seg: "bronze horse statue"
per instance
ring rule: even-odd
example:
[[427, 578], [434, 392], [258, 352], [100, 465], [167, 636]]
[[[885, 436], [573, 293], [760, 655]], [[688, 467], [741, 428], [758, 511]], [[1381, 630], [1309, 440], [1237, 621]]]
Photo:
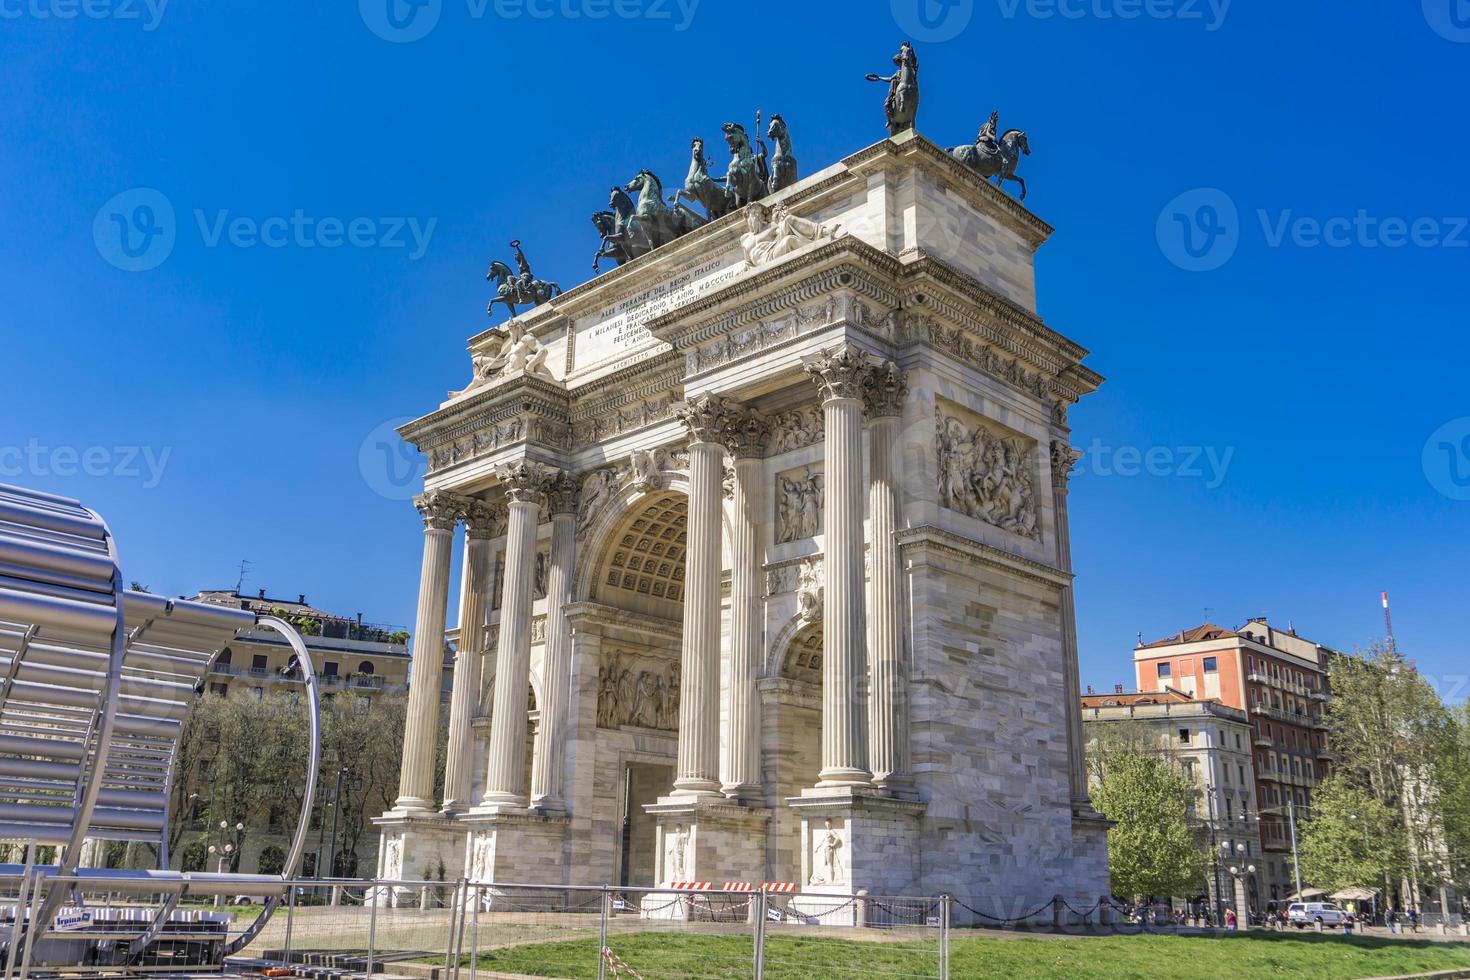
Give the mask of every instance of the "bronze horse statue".
[[773, 114], [767, 134], [776, 144], [776, 150], [770, 161], [770, 174], [767, 184], [768, 193], [775, 193], [798, 182], [798, 165], [793, 152], [790, 134], [784, 119], [780, 114]]
[[1017, 129], [1008, 130], [997, 140], [994, 135], [997, 116], [993, 114], [990, 120], [982, 129], [975, 145], [950, 148], [949, 152], [951, 156], [986, 179], [995, 178], [998, 187], [1008, 180], [1016, 182], [1021, 186], [1020, 200], [1024, 201], [1027, 193], [1025, 181], [1015, 174], [1020, 158], [1031, 153], [1027, 133]]
[[705, 144], [703, 138], [695, 137], [691, 144], [691, 165], [684, 187], [670, 199], [670, 203], [677, 206], [682, 201], [692, 201], [703, 207], [710, 220], [717, 220], [734, 209], [728, 193], [719, 180], [709, 174], [708, 163], [704, 150]]
[[643, 169], [623, 189], [628, 193], [638, 195], [634, 218], [636, 231], [642, 234], [650, 251], [669, 243], [707, 222], [689, 207], [677, 204], [671, 207], [663, 200], [663, 184], [651, 170]]
[[730, 166], [723, 181], [730, 199], [732, 210], [750, 204], [766, 195], [769, 177], [764, 157], [757, 157], [745, 129], [740, 123], [726, 123], [722, 128], [732, 155]]
[[593, 263], [594, 274], [600, 272], [600, 261], [604, 258], [611, 258], [619, 265], [634, 260], [650, 250], [628, 232], [634, 221], [634, 203], [621, 186], [615, 186], [610, 191], [609, 210], [594, 212], [592, 219], [601, 236], [600, 246]]

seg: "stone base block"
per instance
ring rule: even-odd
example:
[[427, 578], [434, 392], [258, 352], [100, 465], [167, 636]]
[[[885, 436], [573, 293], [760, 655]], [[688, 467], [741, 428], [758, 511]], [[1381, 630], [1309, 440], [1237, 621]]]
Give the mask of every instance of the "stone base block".
[[472, 882], [516, 884], [564, 884], [567, 880], [566, 842], [570, 823], [569, 817], [516, 810], [504, 810], [497, 812], [470, 812], [457, 821], [470, 835], [467, 878]]
[[[801, 886], [804, 894], [852, 895], [861, 889], [874, 896], [914, 895], [920, 884], [920, 836], [925, 803], [888, 797], [878, 790], [846, 788], [833, 791], [814, 789], [786, 801], [801, 817]], [[812, 900], [811, 910], [826, 906], [824, 915], [855, 916], [850, 905], [844, 912], [830, 909], [834, 903]], [[793, 908], [804, 908], [793, 899]]]
[[[454, 881], [463, 874], [466, 839], [466, 830], [451, 818], [433, 813], [389, 813], [372, 821], [381, 831], [376, 877], [383, 880]], [[421, 888], [413, 886], [387, 886], [369, 897], [372, 903], [382, 906], [409, 906], [419, 904]]]
[[[670, 797], [644, 808], [656, 821], [656, 880], [662, 888], [676, 888], [689, 883], [707, 883], [717, 890], [729, 882], [744, 882], [759, 886], [766, 876], [766, 829], [772, 815], [769, 809], [749, 807], [722, 800], [688, 800]], [[671, 902], [660, 917], [683, 918], [689, 903]]]

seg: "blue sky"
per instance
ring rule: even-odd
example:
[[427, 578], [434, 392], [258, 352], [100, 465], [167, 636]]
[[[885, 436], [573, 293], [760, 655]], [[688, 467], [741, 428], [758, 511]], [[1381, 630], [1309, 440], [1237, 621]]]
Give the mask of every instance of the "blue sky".
[[[1072, 513], [1084, 684], [1130, 680], [1130, 647], [1210, 617], [1231, 627], [1256, 614], [1343, 648], [1381, 636], [1380, 589], [1392, 592], [1398, 640], [1453, 699], [1465, 696], [1464, 605], [1470, 487], [1465, 284], [1470, 265], [1463, 95], [1470, 80], [1470, 7], [1462, 0], [1361, 4], [1203, 0], [903, 0], [837, 4], [698, 0], [396, 0], [312, 4], [97, 0], [0, 0], [1, 337], [6, 383], [0, 415], [0, 479], [79, 496], [113, 521], [129, 576], [169, 594], [233, 585], [241, 558], [254, 562], [245, 583], [385, 623], [412, 623], [421, 539], [419, 523], [372, 448], [394, 421], [427, 411], [468, 374], [463, 340], [486, 326], [484, 268], [519, 236], [539, 273], [568, 287], [586, 279], [597, 238], [588, 220], [612, 183], [648, 166], [675, 184], [686, 169], [688, 139], [762, 110], [784, 114], [808, 174], [883, 137], [880, 87], [863, 83], [911, 35], [922, 62], [921, 132], [945, 146], [968, 141], [992, 108], [1031, 136], [1028, 205], [1059, 230], [1038, 257], [1039, 310], [1050, 324], [1087, 347], [1108, 384], [1073, 412], [1074, 443], [1091, 453], [1073, 485]], [[129, 256], [110, 215], [132, 221]]]

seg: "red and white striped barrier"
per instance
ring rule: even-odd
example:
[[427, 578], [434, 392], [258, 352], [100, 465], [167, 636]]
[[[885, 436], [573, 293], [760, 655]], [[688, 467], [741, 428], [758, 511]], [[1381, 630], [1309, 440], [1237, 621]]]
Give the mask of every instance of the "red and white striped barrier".
[[798, 887], [796, 883], [790, 882], [764, 882], [761, 887], [766, 893], [788, 894], [795, 893]]
[[611, 969], [613, 977], [621, 977], [624, 973], [638, 980], [644, 980], [643, 976], [624, 961], [609, 947], [603, 947], [603, 958]]
[[678, 891], [699, 891], [712, 890], [714, 885], [710, 882], [677, 882], [670, 882], [669, 888]]
[[748, 882], [730, 882], [728, 881], [723, 883], [722, 890], [728, 892], [752, 892], [756, 891], [755, 886]]

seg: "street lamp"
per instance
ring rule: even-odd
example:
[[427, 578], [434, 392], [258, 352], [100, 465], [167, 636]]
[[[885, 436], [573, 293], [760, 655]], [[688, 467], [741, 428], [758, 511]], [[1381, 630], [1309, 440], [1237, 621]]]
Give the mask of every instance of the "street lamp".
[[[1243, 867], [1233, 864], [1228, 868], [1229, 873], [1235, 881], [1237, 913], [1238, 919], [1244, 919], [1246, 929], [1250, 929], [1250, 922], [1249, 909], [1246, 903], [1246, 892], [1245, 879], [1247, 875], [1253, 876], [1256, 872], [1256, 867], [1253, 863]], [[1244, 845], [1237, 845], [1238, 852], [1245, 853]]]
[[[228, 832], [232, 829], [228, 821], [220, 820], [218, 827], [219, 843], [208, 845], [208, 854], [217, 856], [217, 872], [222, 875], [227, 872], [228, 866], [234, 855], [235, 849], [235, 844], [227, 839]], [[244, 822], [236, 822], [233, 827], [236, 834], [244, 830]], [[223, 902], [223, 895], [217, 895], [215, 899], [215, 908], [221, 907]]]
[[339, 767], [336, 777], [332, 804], [333, 812], [331, 842], [328, 858], [328, 876], [335, 877], [335, 853], [337, 834], [341, 785], [344, 777], [350, 773], [349, 767], [345, 764]]

